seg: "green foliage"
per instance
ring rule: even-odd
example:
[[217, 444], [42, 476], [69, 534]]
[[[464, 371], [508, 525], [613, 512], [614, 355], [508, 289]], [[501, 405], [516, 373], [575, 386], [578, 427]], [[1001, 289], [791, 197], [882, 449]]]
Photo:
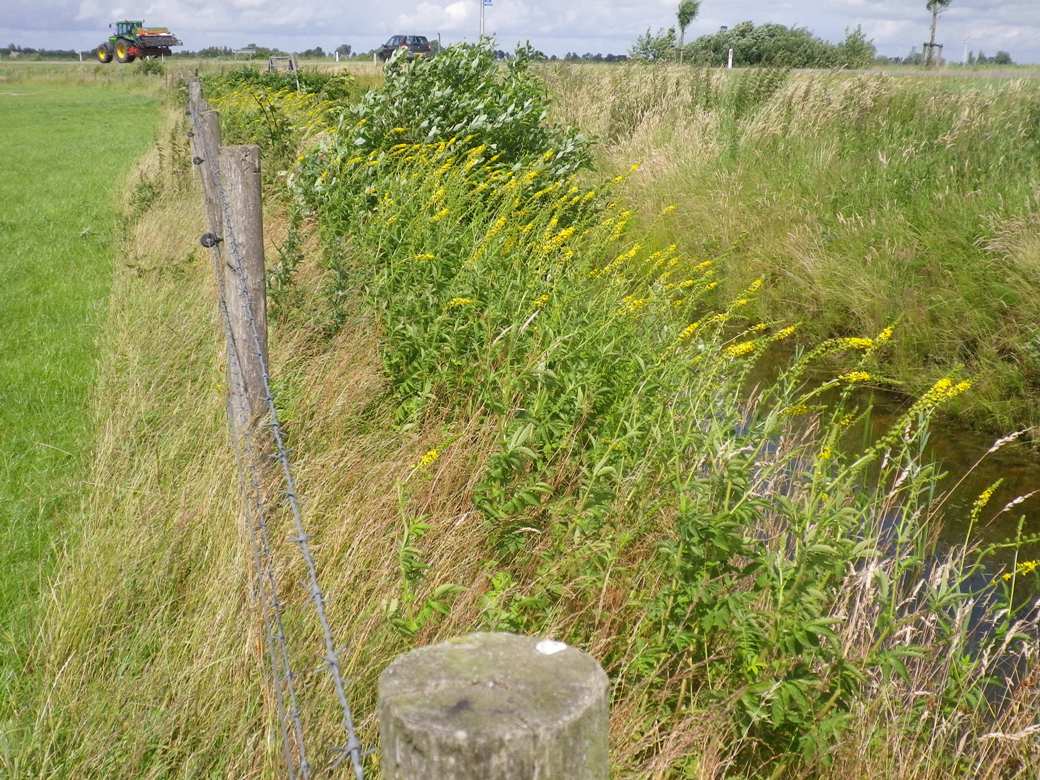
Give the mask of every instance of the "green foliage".
[[587, 142], [576, 132], [553, 127], [546, 122], [549, 104], [544, 84], [530, 71], [533, 49], [520, 47], [503, 70], [498, 67], [490, 40], [477, 45], [455, 45], [434, 58], [394, 58], [386, 67], [384, 86], [367, 94], [350, 113], [356, 122], [342, 131], [341, 144], [355, 153], [365, 153], [404, 142], [433, 143], [466, 136], [487, 147], [491, 155], [498, 154], [505, 160], [518, 161], [553, 150], [552, 170], [557, 176], [572, 173], [588, 164]]
[[[711, 710], [736, 774], [806, 775], [827, 766], [878, 689], [907, 702], [907, 725], [921, 722], [926, 706], [918, 686], [927, 685], [940, 718], [970, 711], [979, 717], [936, 732], [945, 749], [987, 722], [986, 678], [1001, 638], [981, 640], [994, 654], [973, 655], [960, 614], [976, 602], [968, 580], [981, 570], [967, 549], [945, 557], [930, 543], [936, 472], [919, 461], [930, 415], [966, 387], [946, 379], [910, 409], [878, 445], [844, 454], [839, 443], [856, 412], [850, 388], [890, 337], [830, 340], [797, 359], [750, 405], [742, 390], [755, 359], [792, 333], [748, 317], [769, 286], [758, 279], [729, 300], [718, 301], [715, 266], [667, 247], [644, 247], [616, 190], [625, 179], [578, 181], [552, 144], [575, 136], [547, 126], [522, 143], [521, 128], [541, 110], [514, 126], [494, 93], [502, 85], [485, 50], [461, 46], [439, 66], [396, 63], [384, 91], [367, 96], [344, 131], [304, 154], [288, 182], [298, 205], [318, 226], [328, 266], [327, 309], [362, 301], [378, 320], [383, 371], [400, 420], [418, 421], [428, 413], [495, 425], [499, 436], [472, 492], [486, 531], [485, 570], [494, 573], [483, 599], [485, 625], [525, 632], [555, 631], [574, 643], [590, 642], [603, 620], [618, 620], [602, 647], [619, 698], [636, 691], [646, 721], [662, 729]], [[422, 542], [432, 524], [402, 504], [401, 595], [386, 608], [392, 627], [412, 638], [447, 610], [454, 586], [431, 587]], [[778, 69], [754, 75], [724, 98], [706, 87], [703, 100], [731, 106], [734, 121], [745, 125], [775, 102], [788, 74]], [[807, 386], [807, 365], [839, 353], [858, 373]], [[811, 436], [792, 421], [827, 391], [840, 395]], [[990, 628], [1010, 602], [996, 599], [981, 620]], [[909, 683], [908, 663], [930, 664]], [[1013, 653], [1029, 644], [1016, 634]]]
[[143, 75], [163, 76], [166, 72], [165, 65], [158, 59], [153, 57], [141, 59], [138, 69]]
[[692, 63], [706, 65], [719, 65], [727, 62], [729, 49], [734, 51], [734, 63], [737, 67], [752, 66], [767, 66], [789, 68], [805, 68], [862, 67], [872, 63], [877, 52], [860, 28], [849, 31], [841, 44], [834, 44], [817, 37], [807, 29], [772, 23], [756, 25], [749, 20], [724, 30], [698, 38], [686, 46], [686, 60]]
[[685, 30], [696, 17], [700, 9], [700, 0], [681, 0], [678, 7], [677, 16], [677, 20], [681, 31], [685, 32]]
[[630, 50], [629, 54], [632, 59], [645, 62], [659, 62], [673, 60], [677, 55], [677, 43], [674, 27], [666, 30], [661, 29], [654, 33], [649, 29], [643, 34], [639, 36]]
[[281, 90], [294, 90], [310, 94], [324, 100], [339, 101], [353, 101], [359, 96], [355, 78], [346, 73], [331, 73], [305, 69], [294, 72], [280, 71], [271, 72], [246, 66], [228, 71], [204, 74], [202, 78], [205, 96], [209, 99], [218, 99], [227, 93], [246, 88], [252, 88], [257, 91], [277, 92]]

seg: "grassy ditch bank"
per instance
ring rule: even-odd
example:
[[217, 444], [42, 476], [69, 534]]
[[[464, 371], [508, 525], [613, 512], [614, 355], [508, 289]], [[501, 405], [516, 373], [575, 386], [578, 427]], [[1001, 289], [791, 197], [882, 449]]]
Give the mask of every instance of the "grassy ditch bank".
[[[1011, 590], [1036, 568], [1025, 563], [995, 572], [969, 530], [965, 544], [938, 550], [933, 537], [946, 509], [921, 450], [932, 415], [972, 389], [957, 374], [940, 375], [879, 440], [861, 449], [838, 446], [860, 412], [853, 388], [874, 380], [900, 336], [888, 327], [809, 343], [750, 404], [743, 397], [744, 378], [770, 346], [795, 337], [798, 328], [756, 317], [773, 280], [753, 278], [727, 295], [722, 271], [638, 225], [622, 194], [643, 172], [629, 169], [612, 178], [587, 170], [592, 151], [573, 130], [544, 123], [547, 97], [522, 57], [502, 71], [485, 50], [463, 47], [428, 62], [390, 67], [384, 87], [367, 94], [356, 107], [286, 99], [256, 86], [210, 80], [208, 88], [230, 134], [263, 142], [283, 160], [287, 175], [272, 183], [288, 202], [291, 242], [275, 270], [277, 327], [292, 335], [305, 323], [314, 361], [340, 363], [338, 348], [361, 320], [375, 324], [383, 387], [371, 424], [400, 435], [422, 430], [431, 446], [400, 470], [359, 540], [337, 498], [346, 477], [327, 474], [314, 510], [331, 542], [326, 570], [345, 584], [360, 549], [368, 561], [371, 527], [398, 528], [396, 555], [382, 543], [382, 561], [354, 589], [340, 629], [361, 644], [353, 659], [358, 711], [370, 712], [373, 680], [390, 649], [480, 626], [552, 635], [588, 648], [604, 662], [614, 681], [613, 755], [620, 776], [758, 775], [939, 777], [958, 772], [1027, 774], [1037, 765], [1032, 746], [985, 736], [1031, 723], [1025, 704], [1038, 694], [1028, 675], [990, 689], [987, 668], [1030, 668], [1037, 647], [1033, 613]], [[322, 422], [302, 414], [299, 450], [309, 463], [346, 456]], [[969, 507], [970, 524], [1004, 517], [1014, 547], [1015, 507], [990, 507], [991, 490]], [[294, 409], [308, 394], [302, 366], [286, 395]], [[809, 379], [828, 358], [836, 368], [828, 380]]]
[[598, 155], [609, 168], [621, 170], [634, 160], [644, 164], [627, 191], [646, 225], [662, 242], [674, 241], [693, 255], [719, 259], [725, 266], [720, 289], [729, 297], [760, 276], [769, 281], [754, 307], [764, 319], [801, 322], [804, 341], [870, 332], [895, 323], [901, 334], [888, 354], [880, 384], [910, 396], [920, 394], [940, 376], [957, 369], [972, 375], [974, 391], [954, 401], [947, 410], [990, 432], [1040, 425], [1040, 273], [1040, 81], [1021, 79], [895, 77], [876, 74], [827, 74], [758, 69], [728, 73], [717, 70], [633, 67], [615, 69], [563, 67], [544, 71], [555, 97], [556, 114], [602, 139]]

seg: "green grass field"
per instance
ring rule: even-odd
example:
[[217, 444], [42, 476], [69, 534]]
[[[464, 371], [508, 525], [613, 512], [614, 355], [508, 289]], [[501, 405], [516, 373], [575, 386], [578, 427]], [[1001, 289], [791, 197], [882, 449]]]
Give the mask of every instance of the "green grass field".
[[32, 627], [36, 600], [48, 571], [49, 548], [61, 543], [67, 517], [76, 511], [81, 468], [92, 441], [88, 402], [95, 361], [95, 338], [108, 291], [119, 225], [118, 208], [130, 168], [152, 140], [159, 100], [140, 90], [0, 81], [0, 115], [4, 118], [0, 140], [0, 190], [0, 264], [4, 280], [0, 294], [0, 519], [0, 709], [19, 670], [19, 656]]

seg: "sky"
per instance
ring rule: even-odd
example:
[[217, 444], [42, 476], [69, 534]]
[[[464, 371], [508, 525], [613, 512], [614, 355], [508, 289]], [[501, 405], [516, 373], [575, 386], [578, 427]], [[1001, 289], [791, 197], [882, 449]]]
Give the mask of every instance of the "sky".
[[[107, 25], [118, 18], [143, 18], [147, 24], [169, 26], [190, 50], [212, 45], [239, 47], [251, 42], [296, 51], [319, 45], [328, 50], [347, 42], [357, 50], [370, 50], [394, 33], [442, 36], [444, 44], [478, 37], [481, 0], [380, 0], [376, 2], [309, 0], [0, 0], [0, 45], [11, 43], [32, 47], [90, 49], [107, 35]], [[638, 33], [673, 24], [677, 0], [494, 0], [487, 12], [486, 31], [495, 35], [503, 49], [527, 40], [546, 53], [561, 55], [569, 51], [625, 53]], [[688, 39], [746, 19], [802, 26], [829, 40], [841, 39], [846, 29], [860, 25], [884, 55], [904, 55], [927, 39], [929, 22], [925, 0], [704, 0], [701, 13], [687, 33]], [[966, 49], [992, 53], [1007, 49], [1018, 62], [1040, 62], [1040, 0], [955, 0], [940, 21], [939, 40], [946, 44], [946, 58], [960, 61]]]

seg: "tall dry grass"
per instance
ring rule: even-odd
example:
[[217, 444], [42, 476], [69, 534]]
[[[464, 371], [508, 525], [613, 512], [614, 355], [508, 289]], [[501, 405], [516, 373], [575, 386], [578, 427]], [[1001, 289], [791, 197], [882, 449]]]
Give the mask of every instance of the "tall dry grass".
[[[727, 261], [725, 294], [733, 294], [759, 275], [771, 281], [757, 308], [764, 318], [803, 321], [808, 339], [875, 331], [889, 322], [901, 322], [907, 336], [894, 350], [888, 367], [893, 387], [915, 394], [951, 368], [965, 368], [975, 379], [975, 391], [955, 404], [955, 413], [989, 430], [1036, 426], [1040, 419], [1035, 400], [1040, 383], [1040, 280], [1035, 228], [1040, 212], [1040, 84], [1031, 79], [916, 78], [866, 74], [645, 67], [609, 68], [561, 66], [544, 70], [558, 116], [601, 138], [600, 162], [619, 171], [635, 160], [645, 164], [642, 172], [631, 180], [629, 195], [662, 241], [675, 241], [694, 254]], [[670, 203], [679, 207], [667, 220], [655, 216]]]

